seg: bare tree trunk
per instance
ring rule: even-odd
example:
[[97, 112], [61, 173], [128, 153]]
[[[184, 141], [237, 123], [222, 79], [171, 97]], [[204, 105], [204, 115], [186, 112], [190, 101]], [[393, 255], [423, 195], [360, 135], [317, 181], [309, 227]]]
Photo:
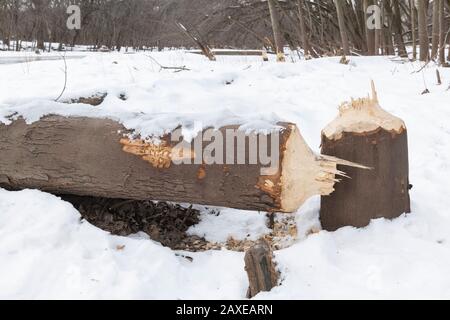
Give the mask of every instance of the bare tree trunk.
[[347, 33], [347, 29], [345, 23], [345, 18], [343, 13], [342, 0], [334, 0], [335, 3], [338, 20], [339, 26], [342, 45], [344, 55], [350, 55], [350, 50], [348, 37]]
[[439, 24], [440, 18], [439, 20], [440, 9], [439, 11], [440, 1], [438, 0], [434, 0], [433, 4], [433, 8], [432, 29], [432, 43], [431, 58], [436, 60], [437, 56], [439, 47], [440, 37], [440, 22]]
[[384, 30], [385, 48], [385, 55], [394, 55], [395, 53], [393, 44], [392, 39], [391, 33], [389, 29], [385, 27], [383, 30]]
[[426, 5], [424, 0], [421, 0], [417, 2], [418, 6], [418, 25], [419, 33], [420, 55], [420, 61], [428, 61], [430, 58], [429, 46], [429, 42], [427, 26], [427, 14]]
[[416, 20], [417, 12], [415, 2], [415, 0], [410, 0], [411, 14], [410, 12], [411, 18], [411, 30], [412, 36], [413, 56], [413, 60], [416, 60], [417, 58], [417, 44], [416, 25]]
[[305, 21], [303, 8], [304, 2], [304, 0], [299, 0], [298, 3], [298, 11], [299, 21], [301, 36], [302, 45], [305, 53], [305, 56], [310, 55], [311, 55], [311, 49], [306, 31]]
[[37, 48], [38, 49], [45, 51], [45, 47], [44, 43], [45, 33], [46, 28], [45, 23], [46, 23], [44, 18], [43, 13], [44, 8], [46, 5], [43, 0], [32, 0], [32, 2], [35, 8], [35, 28], [36, 32]]
[[379, 55], [380, 53], [380, 49], [381, 47], [383, 34], [382, 33], [382, 29], [376, 29], [375, 32], [375, 55]]
[[392, 10], [393, 8], [392, 22], [394, 31], [394, 35], [397, 49], [399, 56], [403, 57], [407, 57], [407, 53], [403, 37], [402, 23], [399, 2], [398, 0], [392, 0]]
[[366, 42], [368, 50], [368, 55], [374, 55], [376, 54], [375, 43], [375, 36], [376, 38], [375, 30], [371, 29], [368, 28], [367, 21], [368, 17], [367, 12], [369, 6], [373, 5], [373, 0], [364, 0], [364, 15], [365, 19], [364, 24], [365, 24]]
[[281, 62], [285, 62], [283, 40], [280, 23], [278, 9], [277, 11], [276, 4], [277, 0], [268, 0], [268, 4], [270, 13], [271, 21], [274, 37], [277, 57], [277, 61]]
[[354, 9], [356, 17], [356, 22], [358, 29], [358, 30], [363, 37], [364, 39], [361, 44], [361, 49], [366, 55], [368, 51], [367, 45], [366, 32], [367, 25], [366, 20], [365, 8], [364, 5], [364, 1], [356, 1], [354, 4]]
[[[446, 35], [446, 39], [447, 43], [449, 46], [448, 54], [447, 59], [449, 62], [450, 60], [450, 30], [449, 30]], [[450, 12], [450, 0], [449, 1], [448, 6], [447, 6]]]
[[439, 27], [440, 31], [439, 36], [439, 61], [442, 66], [446, 64], [445, 50], [446, 46], [445, 40], [446, 34], [445, 12], [445, 0], [438, 0], [439, 2]]
[[[446, 41], [448, 41], [447, 43], [449, 46], [448, 54], [447, 59], [449, 62], [450, 60], [450, 29], [449, 31], [446, 35]], [[447, 1], [448, 3], [447, 7], [449, 12], [450, 12], [450, 0]]]
[[[392, 12], [388, 8], [390, 5], [389, 0], [382, 0], [382, 10], [381, 12], [383, 16], [382, 19], [382, 25], [384, 48], [384, 54], [387, 55], [395, 55], [394, 45], [393, 40], [392, 33], [392, 23], [390, 23], [392, 19]], [[387, 24], [384, 22], [388, 22]]]

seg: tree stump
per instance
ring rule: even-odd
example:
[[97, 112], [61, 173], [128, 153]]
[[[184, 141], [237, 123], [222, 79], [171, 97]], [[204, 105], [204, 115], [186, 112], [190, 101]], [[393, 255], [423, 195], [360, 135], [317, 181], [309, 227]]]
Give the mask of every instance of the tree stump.
[[273, 260], [273, 253], [267, 241], [262, 239], [255, 245], [248, 250], [245, 255], [245, 267], [249, 280], [249, 288], [247, 294], [247, 298], [251, 298], [262, 292], [267, 292], [278, 285], [279, 275], [275, 267]]
[[355, 170], [348, 168], [347, 173], [351, 178], [337, 184], [335, 192], [330, 196], [321, 198], [320, 219], [325, 230], [333, 231], [345, 226], [364, 227], [368, 225], [372, 219], [381, 218], [391, 219], [410, 212], [408, 147], [407, 130], [404, 122], [383, 110], [379, 105], [376, 91], [372, 81], [373, 96], [344, 103], [340, 108], [340, 115], [322, 131], [322, 153], [354, 161], [372, 168], [372, 170]]

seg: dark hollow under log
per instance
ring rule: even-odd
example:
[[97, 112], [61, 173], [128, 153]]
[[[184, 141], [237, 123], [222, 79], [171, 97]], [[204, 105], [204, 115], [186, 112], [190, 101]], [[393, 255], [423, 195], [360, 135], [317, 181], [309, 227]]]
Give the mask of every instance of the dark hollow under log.
[[[127, 138], [128, 131], [119, 123], [112, 120], [80, 117], [47, 116], [29, 125], [21, 118], [8, 125], [0, 124], [0, 186], [9, 189], [33, 188], [58, 194], [141, 200], [156, 200], [221, 206], [251, 210], [290, 212], [297, 210], [300, 205], [310, 197], [317, 194], [329, 194], [334, 190], [335, 176], [341, 174], [336, 169], [337, 163], [352, 164], [336, 159], [316, 156], [303, 140], [297, 127], [291, 124], [281, 124], [278, 132], [279, 148], [279, 171], [263, 176], [261, 162], [251, 165], [249, 152], [245, 152], [245, 164], [238, 164], [237, 153], [238, 143], [235, 143], [233, 165], [215, 164], [206, 165], [202, 160], [189, 164], [175, 165], [172, 161], [177, 152], [170, 135], [162, 137], [160, 144]], [[194, 152], [195, 140], [184, 152], [183, 157], [198, 157]], [[245, 136], [245, 145], [249, 146], [251, 137]], [[209, 144], [201, 141], [203, 151]], [[221, 128], [224, 137], [226, 128]], [[270, 134], [266, 140], [272, 140]]]
[[391, 219], [410, 212], [408, 148], [407, 130], [403, 121], [387, 113], [379, 107], [375, 91], [372, 99], [361, 99], [342, 105], [340, 116], [323, 131], [322, 138], [322, 152], [331, 155], [348, 159], [372, 168], [372, 170], [355, 170], [348, 168], [347, 173], [351, 178], [337, 184], [335, 192], [330, 197], [322, 197], [320, 215], [321, 224], [325, 230], [332, 231], [345, 226], [364, 227], [368, 225], [372, 219], [381, 218]]

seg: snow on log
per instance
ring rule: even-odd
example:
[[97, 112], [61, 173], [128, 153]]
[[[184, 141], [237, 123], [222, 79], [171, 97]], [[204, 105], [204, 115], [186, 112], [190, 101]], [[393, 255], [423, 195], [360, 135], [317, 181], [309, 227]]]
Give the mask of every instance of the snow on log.
[[349, 167], [346, 171], [351, 178], [344, 181], [336, 186], [336, 191], [329, 197], [322, 197], [320, 215], [323, 228], [330, 231], [346, 226], [363, 227], [368, 225], [372, 219], [381, 218], [394, 218], [410, 211], [408, 148], [407, 131], [405, 123], [400, 119], [388, 113], [379, 106], [376, 90], [372, 81], [372, 97], [354, 100], [341, 105], [339, 116], [322, 131], [322, 153], [344, 158], [373, 168], [373, 170], [355, 170]]
[[144, 200], [157, 200], [220, 206], [242, 209], [275, 212], [294, 212], [312, 195], [327, 195], [333, 192], [337, 177], [344, 174], [336, 168], [338, 164], [353, 166], [358, 165], [335, 158], [315, 155], [308, 146], [294, 124], [280, 124], [277, 130], [267, 134], [245, 134], [236, 125], [217, 130], [209, 129], [202, 132], [190, 143], [185, 142], [177, 130], [160, 138], [157, 142], [135, 139], [132, 132], [113, 120], [81, 117], [66, 117], [51, 115], [29, 125], [20, 118], [7, 125], [0, 123], [0, 186], [9, 189], [32, 188], [58, 194]]

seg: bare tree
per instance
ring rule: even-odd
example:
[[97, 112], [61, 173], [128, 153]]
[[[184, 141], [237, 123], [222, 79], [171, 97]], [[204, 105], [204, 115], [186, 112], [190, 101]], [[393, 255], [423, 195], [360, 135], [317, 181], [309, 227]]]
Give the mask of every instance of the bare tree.
[[350, 55], [350, 50], [349, 43], [346, 26], [345, 23], [345, 19], [341, 0], [334, 0], [336, 8], [340, 33], [342, 45], [344, 55]]
[[270, 13], [272, 27], [275, 41], [275, 44], [277, 56], [277, 61], [282, 62], [286, 61], [285, 60], [284, 52], [283, 47], [283, 41], [280, 24], [279, 15], [278, 10], [277, 12], [276, 4], [277, 0], [268, 0], [268, 4]]
[[418, 6], [418, 25], [419, 33], [420, 55], [420, 60], [423, 61], [428, 61], [430, 57], [429, 46], [429, 42], [427, 26], [427, 12], [425, 0], [421, 0], [417, 2]]
[[[170, 47], [194, 47], [198, 45], [180, 31], [175, 22], [180, 21], [208, 46], [219, 48], [232, 47], [246, 49], [270, 47], [280, 54], [287, 42], [293, 51], [300, 47], [313, 56], [336, 55], [339, 51], [349, 55], [351, 50], [358, 54], [398, 54], [405, 57], [405, 41], [414, 44], [419, 40], [427, 61], [430, 42], [427, 29], [432, 25], [435, 31], [439, 29], [428, 14], [428, 0], [323, 0], [319, 1], [301, 0], [168, 0], [0, 0], [0, 37], [6, 50], [22, 50], [21, 41], [37, 43], [40, 48], [49, 47], [48, 42], [58, 43], [61, 50], [67, 45], [89, 45], [90, 50], [96, 50], [104, 45], [113, 50], [133, 48], [137, 50]], [[65, 27], [66, 9], [70, 3], [81, 6], [81, 30], [69, 30]], [[383, 14], [382, 29], [374, 31], [367, 27], [367, 7], [377, 3]], [[417, 17], [414, 2], [421, 5], [420, 38], [417, 38]], [[446, 11], [450, 1], [444, 0]], [[448, 20], [448, 16], [444, 15], [444, 25]], [[439, 44], [433, 48], [440, 48]]]
[[440, 1], [438, 0], [434, 0], [433, 3], [433, 7], [432, 28], [432, 42], [431, 57], [432, 59], [436, 59], [438, 52], [440, 36], [440, 30], [439, 19], [440, 9], [439, 11]]
[[48, 0], [32, 0], [32, 4], [34, 11], [35, 20], [35, 24], [34, 28], [36, 36], [37, 42], [37, 49], [44, 50], [45, 50], [45, 46], [44, 43], [46, 35], [47, 26], [46, 25], [46, 20], [44, 15], [44, 11], [47, 6], [48, 8]]
[[413, 60], [417, 60], [417, 43], [416, 24], [417, 11], [416, 7], [415, 0], [410, 0], [410, 7], [411, 27], [411, 38], [413, 49]]
[[439, 37], [439, 61], [441, 65], [445, 65], [446, 63], [445, 51], [446, 45], [445, 41], [446, 35], [445, 11], [445, 0], [438, 0], [439, 6], [439, 30], [440, 28]]
[[305, 5], [304, 0], [298, 0], [298, 14], [299, 22], [300, 34], [301, 40], [305, 54], [306, 55], [310, 55], [312, 52], [311, 48], [307, 34], [305, 22], [304, 5]]
[[407, 57], [407, 53], [405, 45], [403, 38], [402, 22], [400, 9], [399, 0], [391, 0], [392, 9], [393, 13], [392, 17], [395, 42], [399, 56], [403, 57]]
[[[375, 45], [375, 30], [368, 27], [367, 23], [365, 23], [365, 28], [366, 40], [368, 55], [374, 55], [376, 54]], [[364, 10], [364, 16], [366, 21], [368, 17], [367, 13], [369, 6], [373, 5], [374, 4], [373, 0], [364, 0], [364, 6], [363, 4]]]

